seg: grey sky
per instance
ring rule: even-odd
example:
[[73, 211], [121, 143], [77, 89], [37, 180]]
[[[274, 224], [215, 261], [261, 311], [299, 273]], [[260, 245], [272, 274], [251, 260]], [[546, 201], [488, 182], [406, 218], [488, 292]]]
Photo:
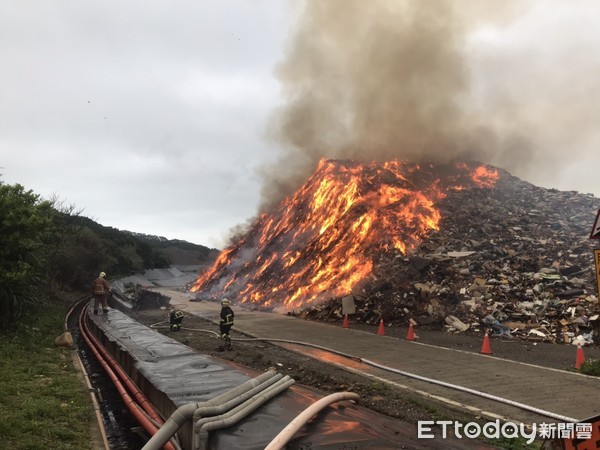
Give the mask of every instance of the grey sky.
[[[222, 248], [230, 229], [256, 215], [261, 199], [263, 168], [283, 173], [290, 170], [276, 161], [282, 153], [279, 141], [266, 139], [266, 129], [285, 100], [276, 74], [287, 53], [294, 32], [300, 3], [275, 0], [123, 1], [9, 0], [0, 3], [0, 143], [0, 171], [4, 182], [19, 183], [46, 197], [54, 194], [104, 225]], [[533, 144], [527, 164], [513, 164], [505, 159], [488, 160], [537, 185], [600, 194], [600, 160], [598, 122], [600, 107], [597, 80], [600, 73], [600, 3], [589, 0], [574, 1], [516, 1], [517, 9], [507, 13], [504, 20], [481, 20], [469, 28], [468, 46], [464, 49], [472, 76], [470, 95], [482, 103], [481, 114], [496, 114], [497, 132], [519, 113], [519, 123], [527, 123]]]

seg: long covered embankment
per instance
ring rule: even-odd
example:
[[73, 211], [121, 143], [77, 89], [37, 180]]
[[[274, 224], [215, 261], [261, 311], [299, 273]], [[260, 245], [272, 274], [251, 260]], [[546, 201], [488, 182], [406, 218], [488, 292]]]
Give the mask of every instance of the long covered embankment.
[[[159, 449], [175, 433], [177, 438], [168, 445], [180, 446], [184, 449], [208, 448], [221, 449], [264, 449], [277, 437], [282, 443], [279, 433], [312, 405], [321, 404], [325, 394], [296, 384], [288, 377], [271, 371], [260, 373], [224, 360], [198, 353], [185, 345], [139, 323], [117, 310], [112, 310], [106, 315], [86, 315], [85, 320], [93, 334], [140, 390], [140, 396], [126, 395], [125, 402], [136, 402], [138, 398], [146, 398], [165, 421], [150, 420], [156, 425], [156, 432], [143, 449]], [[415, 426], [379, 415], [349, 400], [357, 398], [355, 394], [348, 393], [337, 396], [325, 403], [306, 427], [294, 425], [297, 432], [286, 437], [298, 448], [328, 448], [353, 444], [351, 448], [394, 449], [407, 444], [415, 448], [422, 448], [415, 435]], [[469, 443], [450, 439], [444, 441], [445, 448], [466, 448]]]

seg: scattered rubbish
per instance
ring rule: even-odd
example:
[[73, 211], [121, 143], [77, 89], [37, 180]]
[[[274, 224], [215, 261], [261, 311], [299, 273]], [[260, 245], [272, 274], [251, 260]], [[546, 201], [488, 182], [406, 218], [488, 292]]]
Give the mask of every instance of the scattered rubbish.
[[[353, 288], [351, 293], [344, 296], [344, 303], [355, 307], [353, 321], [377, 326], [383, 316], [387, 325], [405, 326], [410, 318], [422, 328], [445, 329], [450, 333], [478, 333], [491, 328], [491, 337], [510, 337], [536, 342], [548, 342], [581, 345], [600, 344], [600, 304], [598, 300], [593, 251], [600, 242], [587, 239], [594, 214], [598, 208], [598, 199], [590, 194], [539, 188], [503, 172], [494, 189], [472, 189], [451, 193], [436, 204], [442, 215], [439, 230], [430, 234], [407, 255], [393, 251], [383, 252], [374, 263], [372, 273]], [[297, 313], [309, 320], [341, 321], [331, 312], [342, 308], [342, 298], [331, 297]]]
[[466, 324], [461, 321], [457, 317], [450, 315], [445, 318], [445, 321], [449, 326], [454, 328], [460, 332], [464, 332], [470, 328], [470, 324]]
[[510, 333], [511, 329], [507, 326], [502, 324], [492, 315], [487, 315], [482, 321], [484, 325], [490, 327], [496, 337], [504, 336], [508, 337], [512, 337]]

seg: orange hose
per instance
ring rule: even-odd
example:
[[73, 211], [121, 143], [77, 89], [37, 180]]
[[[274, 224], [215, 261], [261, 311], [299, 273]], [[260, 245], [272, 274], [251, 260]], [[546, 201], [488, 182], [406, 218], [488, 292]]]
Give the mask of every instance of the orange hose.
[[93, 341], [95, 346], [102, 353], [103, 358], [107, 360], [111, 367], [116, 373], [125, 385], [128, 390], [135, 398], [137, 402], [152, 419], [159, 424], [162, 425], [164, 421], [157, 411], [129, 376], [122, 368], [119, 364], [106, 349], [93, 333], [89, 332], [89, 328], [87, 327], [87, 323], [84, 323], [88, 332], [88, 337]]
[[[137, 421], [150, 435], [154, 435], [158, 431], [158, 427], [153, 423], [129, 394], [117, 376], [100, 353], [92, 341], [88, 336], [89, 331], [83, 322], [83, 318], [87, 311], [87, 306], [83, 309], [79, 319], [79, 324], [82, 331], [82, 336], [95, 356], [98, 360], [115, 386], [121, 397], [125, 405], [129, 410]], [[166, 450], [175, 450], [175, 447], [169, 442], [162, 447]]]

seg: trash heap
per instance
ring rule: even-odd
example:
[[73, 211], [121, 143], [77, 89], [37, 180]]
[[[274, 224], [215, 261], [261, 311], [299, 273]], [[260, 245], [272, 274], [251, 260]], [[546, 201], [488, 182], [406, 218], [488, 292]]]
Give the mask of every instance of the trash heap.
[[139, 310], [163, 308], [169, 307], [171, 297], [155, 291], [149, 290], [138, 284], [130, 283], [113, 284], [113, 289], [118, 295], [120, 299], [126, 303], [134, 310]]
[[475, 189], [452, 192], [437, 204], [442, 216], [439, 230], [425, 237], [420, 247], [408, 255], [391, 252], [379, 254], [374, 262], [372, 274], [355, 287], [350, 295], [290, 314], [310, 319], [327, 321], [342, 320], [348, 304], [352, 305], [354, 321], [375, 325], [383, 318], [386, 324], [407, 326], [410, 321], [419, 326], [446, 330], [451, 333], [480, 333], [488, 329], [496, 336], [548, 342], [586, 345], [600, 342], [600, 312], [593, 250], [600, 247], [600, 242], [588, 239], [600, 203], [599, 199], [590, 194], [537, 187], [501, 170], [501, 176], [494, 189]]

